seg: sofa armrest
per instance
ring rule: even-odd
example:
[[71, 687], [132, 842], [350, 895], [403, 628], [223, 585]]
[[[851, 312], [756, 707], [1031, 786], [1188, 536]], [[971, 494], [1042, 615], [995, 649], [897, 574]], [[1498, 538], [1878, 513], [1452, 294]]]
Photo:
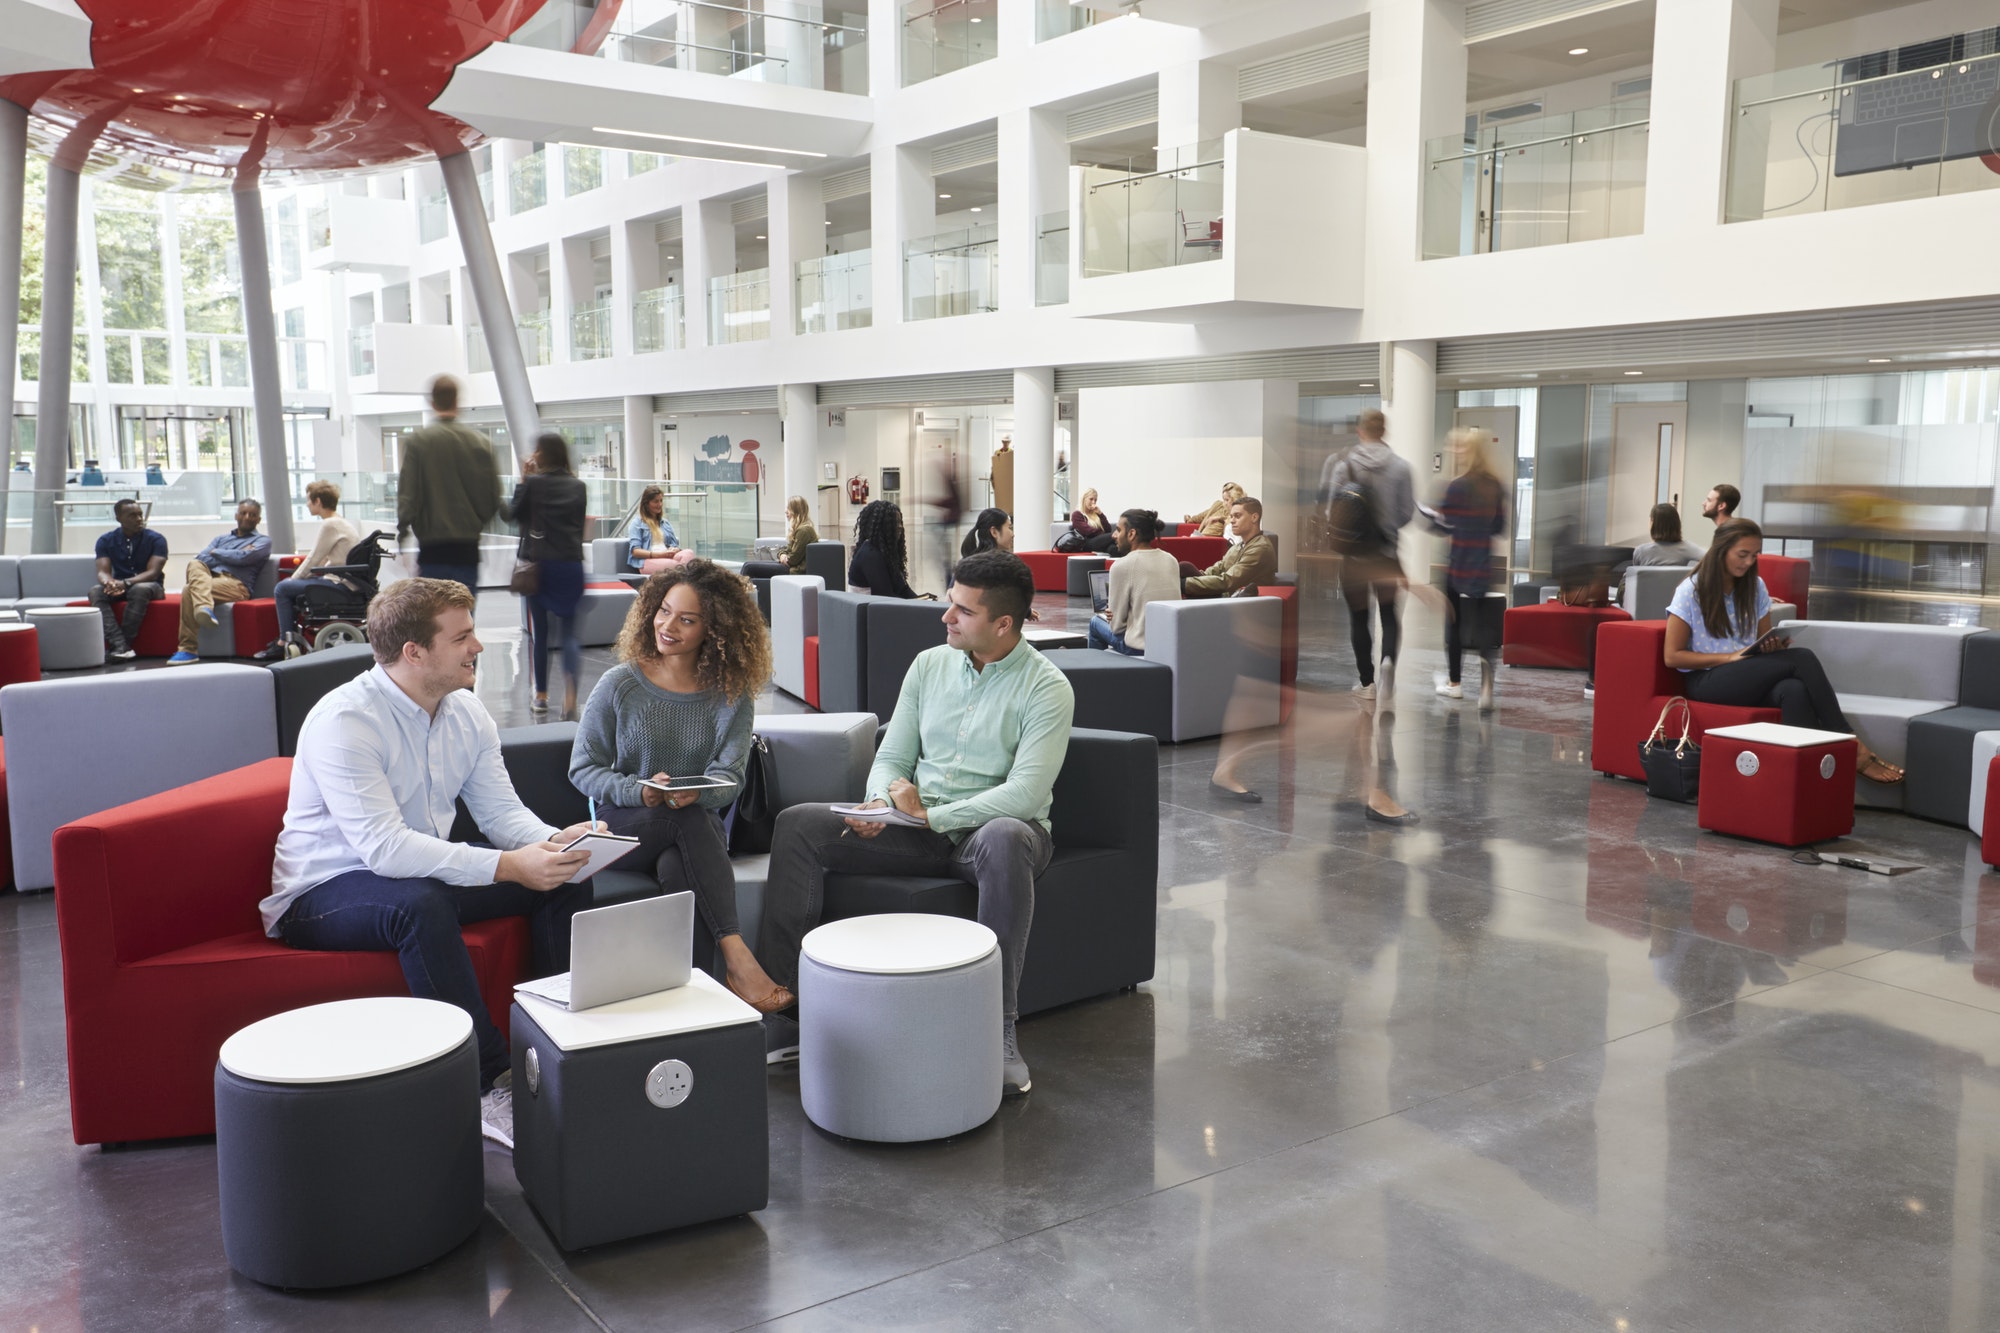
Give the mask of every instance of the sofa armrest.
[[273, 758], [78, 819], [56, 830], [53, 841], [57, 916], [66, 976], [73, 980], [141, 959], [260, 927], [257, 904], [270, 893], [274, 850], [288, 800], [292, 760]]
[[1054, 785], [1051, 813], [1054, 840], [1059, 846], [1109, 848], [1130, 852], [1157, 868], [1159, 813], [1158, 742], [1149, 735], [1078, 728], [1073, 730], [1065, 760]]

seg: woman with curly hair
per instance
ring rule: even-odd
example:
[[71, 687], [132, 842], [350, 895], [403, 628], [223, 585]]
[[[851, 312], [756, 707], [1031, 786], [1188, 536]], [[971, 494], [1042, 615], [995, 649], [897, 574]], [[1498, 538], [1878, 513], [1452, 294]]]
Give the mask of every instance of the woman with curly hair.
[[902, 515], [897, 506], [885, 500], [874, 500], [862, 509], [856, 523], [856, 544], [847, 578], [851, 590], [904, 599], [915, 599], [920, 595], [909, 585], [907, 577], [907, 553]]
[[601, 677], [585, 704], [572, 753], [569, 778], [577, 789], [597, 802], [600, 816], [614, 832], [640, 839], [632, 864], [651, 865], [663, 891], [693, 890], [701, 914], [720, 949], [727, 987], [762, 1012], [778, 1012], [794, 1003], [790, 991], [773, 983], [742, 938], [736, 911], [736, 889], [722, 819], [741, 786], [674, 792], [640, 784], [701, 775], [741, 784], [753, 739], [754, 701], [771, 674], [770, 641], [748, 581], [702, 558], [652, 576], [641, 588], [618, 641], [619, 663]]

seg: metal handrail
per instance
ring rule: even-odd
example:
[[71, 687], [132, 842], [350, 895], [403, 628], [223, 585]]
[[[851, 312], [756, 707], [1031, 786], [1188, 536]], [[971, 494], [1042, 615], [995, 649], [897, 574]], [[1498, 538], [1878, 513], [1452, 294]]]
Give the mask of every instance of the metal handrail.
[[944, 2], [921, 14], [904, 16], [903, 26], [908, 26], [913, 23], [920, 20], [934, 17], [945, 9], [958, 5], [970, 4], [970, 0], [944, 0]]
[[1958, 65], [1960, 73], [1966, 73], [1971, 65], [1983, 61], [2000, 60], [2000, 52], [1906, 70], [1815, 88], [1805, 88], [1788, 93], [1736, 104], [1739, 111], [1813, 95], [1847, 91], [1874, 83], [1921, 74], [1927, 71], [1941, 71], [1952, 65]]
[[789, 64], [788, 58], [732, 48], [707, 45], [636, 33], [620, 33], [614, 32], [606, 36], [615, 36], [627, 41], [644, 41], [681, 48], [740, 56], [746, 59]]
[[1591, 129], [1577, 130], [1529, 141], [1498, 144], [1491, 148], [1477, 149], [1450, 156], [1430, 160], [1429, 165], [1434, 166], [1449, 162], [1463, 161], [1478, 157], [1496, 155], [1576, 139], [1585, 139], [1590, 135], [1650, 125], [1650, 117], [1642, 120], [1619, 122]]
[[1104, 182], [1090, 187], [1089, 193], [1094, 194], [1097, 190], [1114, 186], [1125, 186], [1138, 181], [1196, 170], [1208, 167], [1225, 165], [1225, 159], [1217, 159], [1125, 177], [1118, 180]]
[[744, 7], [718, 3], [713, 0], [680, 0], [692, 6], [714, 9], [741, 15], [748, 18], [783, 21], [818, 27], [823, 31], [835, 30], [845, 32], [866, 34], [866, 28], [827, 22], [795, 16], [751, 11]]

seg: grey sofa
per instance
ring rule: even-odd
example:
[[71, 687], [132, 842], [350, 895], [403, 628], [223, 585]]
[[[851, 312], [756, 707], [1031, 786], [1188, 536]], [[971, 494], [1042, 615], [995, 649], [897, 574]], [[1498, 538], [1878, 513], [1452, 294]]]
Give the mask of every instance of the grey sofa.
[[1044, 657], [1061, 671], [1072, 687], [1075, 705], [1074, 724], [1079, 727], [1148, 734], [1163, 743], [1173, 739], [1173, 673], [1170, 667], [1143, 657], [1085, 648], [1045, 650]]
[[827, 590], [846, 591], [847, 552], [842, 542], [829, 540], [824, 540], [807, 545], [805, 575], [821, 577]]
[[832, 712], [869, 711], [885, 721], [893, 714], [905, 675], [918, 653], [946, 642], [940, 602], [879, 597], [868, 594], [828, 591], [818, 598], [819, 650], [819, 707]]
[[807, 697], [805, 639], [819, 635], [819, 601], [825, 585], [821, 577], [809, 575], [784, 575], [770, 579], [771, 617], [771, 640], [773, 659], [773, 683], [776, 688], [802, 700]]
[[630, 547], [629, 541], [625, 537], [594, 538], [589, 545], [589, 573], [594, 580], [601, 581], [614, 578], [633, 585], [643, 582], [646, 576], [631, 569], [628, 562]]
[[[1890, 763], [1909, 767], [1908, 735], [1914, 719], [1959, 705], [1965, 639], [1980, 632], [1976, 628], [1806, 620], [1791, 622], [1785, 629], [1794, 646], [1811, 649], [1819, 658], [1854, 730], [1868, 746]], [[1863, 780], [1857, 783], [1857, 805], [1904, 810], [1910, 783], [1886, 785]]]
[[1971, 633], [1962, 640], [1961, 681], [1955, 705], [1913, 718], [1909, 723], [1907, 747], [1906, 809], [1913, 815], [1969, 827], [1974, 777], [1975, 744], [1978, 733], [2000, 731], [2000, 631]]
[[1224, 599], [1150, 602], [1146, 617], [1146, 659], [1173, 669], [1172, 739], [1177, 742], [1219, 735], [1224, 731], [1225, 713], [1234, 727], [1250, 729], [1277, 725], [1280, 719], [1279, 673], [1283, 612], [1275, 597], [1233, 597]]

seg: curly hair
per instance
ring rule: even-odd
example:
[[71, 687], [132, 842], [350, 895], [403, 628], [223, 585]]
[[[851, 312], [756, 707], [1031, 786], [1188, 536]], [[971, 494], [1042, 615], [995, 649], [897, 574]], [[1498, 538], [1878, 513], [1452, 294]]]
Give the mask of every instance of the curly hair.
[[771, 644], [750, 583], [738, 574], [699, 558], [654, 575], [642, 585], [617, 641], [618, 659], [637, 665], [660, 658], [654, 631], [655, 619], [672, 587], [684, 584], [693, 588], [700, 599], [706, 635], [697, 659], [697, 676], [704, 689], [718, 691], [737, 704], [754, 698], [769, 680], [772, 668]]
[[902, 515], [898, 507], [887, 500], [874, 500], [864, 507], [857, 519], [855, 530], [857, 542], [872, 542], [885, 559], [892, 570], [907, 579], [907, 553]]

